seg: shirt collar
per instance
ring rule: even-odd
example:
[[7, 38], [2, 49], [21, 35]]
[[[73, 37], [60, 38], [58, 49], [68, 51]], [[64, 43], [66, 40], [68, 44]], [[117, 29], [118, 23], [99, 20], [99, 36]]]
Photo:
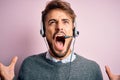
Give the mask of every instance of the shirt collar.
[[48, 53], [47, 51], [46, 58], [53, 61], [54, 62], [62, 61], [60, 62], [65, 63], [71, 62], [75, 60], [76, 56], [74, 53], [72, 53], [67, 57], [65, 59], [59, 60], [50, 55], [49, 51]]

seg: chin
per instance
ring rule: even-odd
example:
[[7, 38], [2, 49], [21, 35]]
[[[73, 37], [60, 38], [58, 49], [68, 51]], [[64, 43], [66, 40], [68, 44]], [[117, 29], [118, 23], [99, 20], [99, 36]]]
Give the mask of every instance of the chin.
[[69, 49], [61, 51], [59, 51], [53, 50], [52, 53], [55, 57], [60, 58], [61, 58], [65, 57], [68, 53]]

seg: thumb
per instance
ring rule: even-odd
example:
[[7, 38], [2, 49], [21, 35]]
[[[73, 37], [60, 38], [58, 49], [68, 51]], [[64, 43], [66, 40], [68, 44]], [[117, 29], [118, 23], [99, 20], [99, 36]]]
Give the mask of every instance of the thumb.
[[15, 65], [18, 59], [18, 57], [16, 55], [14, 58], [13, 57], [9, 66], [10, 67], [14, 68]]
[[110, 69], [109, 66], [105, 66], [106, 72], [109, 78], [111, 78], [112, 74]]

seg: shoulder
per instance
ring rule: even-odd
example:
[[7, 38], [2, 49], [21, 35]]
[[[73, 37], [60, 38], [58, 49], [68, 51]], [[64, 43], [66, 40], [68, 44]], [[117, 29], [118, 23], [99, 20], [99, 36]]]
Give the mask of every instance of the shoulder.
[[82, 56], [76, 54], [77, 59], [77, 63], [80, 65], [81, 65], [85, 68], [90, 70], [99, 71], [100, 71], [100, 67], [98, 63], [92, 60], [86, 58]]
[[21, 64], [24, 65], [32, 65], [37, 62], [42, 60], [45, 59], [46, 52], [42, 53], [36, 55], [32, 55], [24, 59], [23, 63]]
[[34, 55], [29, 56], [24, 60], [35, 59], [40, 59], [45, 57], [46, 56], [46, 52], [42, 53], [41, 53]]

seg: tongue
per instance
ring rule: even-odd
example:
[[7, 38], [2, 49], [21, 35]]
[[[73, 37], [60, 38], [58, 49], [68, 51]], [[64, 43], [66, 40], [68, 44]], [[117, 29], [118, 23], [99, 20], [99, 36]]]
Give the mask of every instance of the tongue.
[[63, 46], [63, 42], [59, 41], [58, 42], [57, 40], [55, 45], [58, 50], [63, 50], [64, 44]]

